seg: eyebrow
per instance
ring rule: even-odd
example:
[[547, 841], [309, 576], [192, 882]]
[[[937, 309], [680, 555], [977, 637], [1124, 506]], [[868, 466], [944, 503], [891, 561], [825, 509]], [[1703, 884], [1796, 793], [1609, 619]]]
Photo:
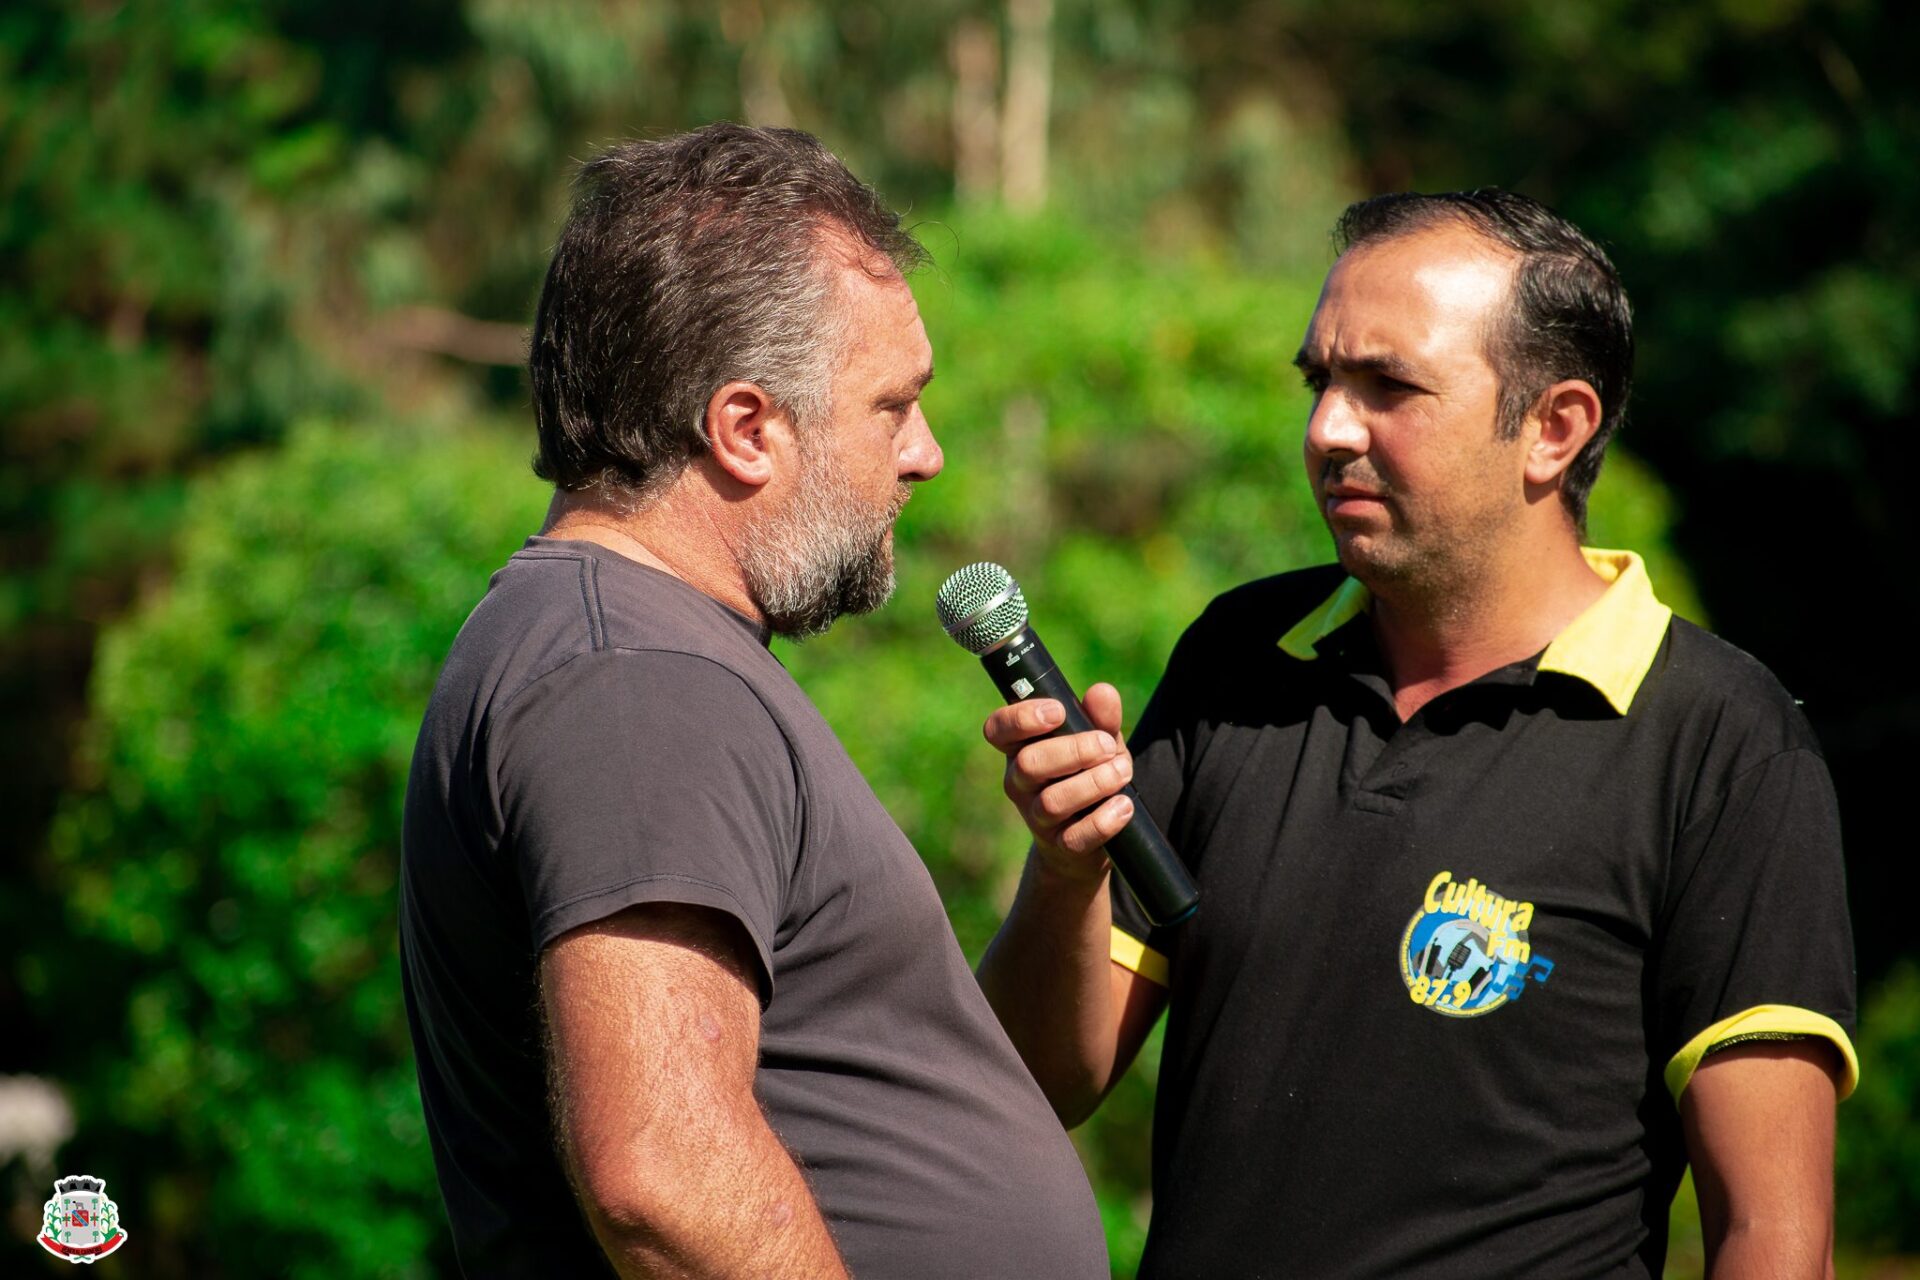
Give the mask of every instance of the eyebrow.
[[1293, 366], [1304, 372], [1325, 368], [1333, 368], [1345, 372], [1369, 373], [1415, 384], [1421, 382], [1422, 374], [1415, 366], [1395, 355], [1383, 354], [1350, 358], [1335, 358], [1327, 366], [1312, 358], [1304, 347], [1293, 358]]
[[924, 372], [910, 382], [898, 385], [877, 395], [873, 403], [877, 406], [916, 399], [935, 376], [935, 369], [930, 364]]

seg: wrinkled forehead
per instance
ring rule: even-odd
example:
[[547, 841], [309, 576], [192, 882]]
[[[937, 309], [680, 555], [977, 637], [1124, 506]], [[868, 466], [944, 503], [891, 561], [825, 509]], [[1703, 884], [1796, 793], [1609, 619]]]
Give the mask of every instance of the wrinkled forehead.
[[885, 255], [869, 255], [863, 258], [843, 257], [828, 267], [839, 330], [838, 352], [832, 362], [838, 380], [892, 386], [925, 381], [932, 366], [932, 351], [914, 294], [904, 278]]

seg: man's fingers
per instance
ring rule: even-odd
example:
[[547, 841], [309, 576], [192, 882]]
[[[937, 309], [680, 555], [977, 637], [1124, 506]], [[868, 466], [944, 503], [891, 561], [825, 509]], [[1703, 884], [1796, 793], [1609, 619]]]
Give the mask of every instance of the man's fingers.
[[1076, 772], [1039, 790], [1029, 810], [1040, 825], [1052, 826], [1115, 795], [1131, 780], [1132, 768], [1130, 756], [1122, 753], [1089, 769]]
[[1132, 819], [1132, 802], [1116, 794], [1132, 779], [1132, 761], [1121, 736], [1121, 699], [1112, 684], [1091, 685], [1082, 704], [1095, 730], [1047, 738], [1066, 721], [1063, 707], [1056, 700], [1035, 698], [994, 710], [982, 727], [985, 738], [1008, 756], [1003, 786], [1037, 840], [1075, 854], [1094, 854]]
[[1018, 748], [1020, 744], [1052, 731], [1064, 723], [1065, 713], [1061, 703], [1052, 699], [1036, 698], [1007, 705], [990, 714], [982, 729], [988, 742], [1004, 752], [1010, 752]]
[[1054, 842], [1072, 854], [1086, 856], [1098, 852], [1122, 829], [1129, 823], [1133, 815], [1132, 801], [1124, 796], [1113, 796], [1083, 818], [1062, 828], [1056, 835]]
[[1032, 793], [1053, 780], [1081, 773], [1106, 763], [1123, 753], [1123, 747], [1113, 736], [1097, 730], [1090, 732], [1045, 739], [1028, 743], [1010, 757], [1010, 776], [1017, 777], [1020, 791]]
[[[1016, 750], [1020, 744], [1051, 732], [1065, 722], [1065, 712], [1059, 701], [1048, 698], [1031, 698], [1002, 707], [990, 714], [983, 726], [983, 734], [990, 743], [1004, 751]], [[1080, 702], [1095, 728], [1117, 738], [1122, 736], [1122, 705], [1118, 691], [1110, 684], [1102, 682], [1092, 685]]]

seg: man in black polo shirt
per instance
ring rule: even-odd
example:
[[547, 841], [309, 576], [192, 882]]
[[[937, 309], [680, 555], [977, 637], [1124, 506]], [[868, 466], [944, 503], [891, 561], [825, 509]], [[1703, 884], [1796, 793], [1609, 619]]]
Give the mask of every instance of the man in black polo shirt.
[[[1852, 965], [1834, 797], [1817, 745], [1792, 700], [1755, 660], [1670, 614], [1634, 554], [1581, 547], [1585, 501], [1626, 401], [1632, 364], [1629, 307], [1605, 254], [1568, 223], [1523, 197], [1491, 191], [1356, 204], [1296, 362], [1314, 395], [1305, 462], [1340, 563], [1251, 583], [1218, 599], [1182, 639], [1130, 745], [1119, 747], [1120, 705], [1110, 685], [1088, 690], [1096, 732], [1035, 741], [1061, 720], [1057, 703], [1019, 704], [993, 713], [987, 736], [1009, 754], [1006, 789], [1037, 837], [1016, 903], [979, 973], [990, 999], [1063, 1120], [1075, 1124], [1098, 1105], [1164, 1007], [1170, 1009], [1154, 1132], [1154, 1212], [1143, 1275], [1658, 1276], [1671, 1195], [1692, 1161], [1711, 1265], [1730, 1274], [1821, 1275], [1830, 1255], [1833, 1106], [1854, 1083]], [[1131, 814], [1117, 788], [1129, 777], [1203, 886], [1199, 915], [1172, 930], [1153, 930], [1109, 879], [1099, 847]]]

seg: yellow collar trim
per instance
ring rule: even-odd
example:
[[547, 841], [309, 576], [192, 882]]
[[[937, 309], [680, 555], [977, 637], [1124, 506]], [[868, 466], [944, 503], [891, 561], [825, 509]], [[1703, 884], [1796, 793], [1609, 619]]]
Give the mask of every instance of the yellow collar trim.
[[1317, 656], [1316, 644], [1368, 609], [1371, 602], [1370, 591], [1356, 579], [1348, 576], [1326, 600], [1303, 618], [1279, 640], [1279, 647], [1291, 656], [1303, 661], [1313, 661]]
[[1605, 593], [1572, 622], [1545, 650], [1538, 669], [1581, 678], [1601, 692], [1617, 713], [1625, 715], [1654, 660], [1671, 622], [1672, 610], [1657, 599], [1641, 557], [1631, 552], [1582, 548], [1589, 567], [1610, 584]]
[[[1657, 653], [1673, 613], [1656, 598], [1642, 559], [1633, 552], [1582, 548], [1588, 566], [1609, 584], [1604, 594], [1570, 624], [1545, 650], [1538, 669], [1574, 676], [1592, 685], [1621, 716], [1626, 714]], [[1279, 648], [1302, 662], [1315, 660], [1317, 643], [1371, 607], [1370, 592], [1350, 576], [1325, 600], [1279, 639]]]

